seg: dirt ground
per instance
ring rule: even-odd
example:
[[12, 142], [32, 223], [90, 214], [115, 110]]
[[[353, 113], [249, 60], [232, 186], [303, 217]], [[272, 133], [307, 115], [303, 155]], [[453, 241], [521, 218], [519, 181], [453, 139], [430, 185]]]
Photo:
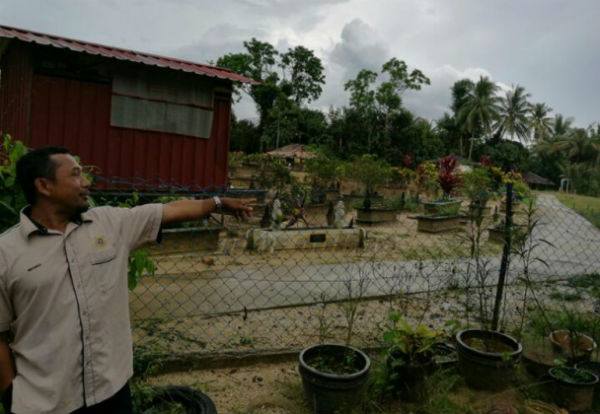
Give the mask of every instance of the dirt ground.
[[[218, 412], [227, 413], [295, 414], [312, 412], [305, 399], [297, 363], [297, 361], [266, 364], [262, 363], [240, 368], [224, 368], [168, 374], [150, 378], [146, 384], [155, 386], [173, 384], [189, 386], [201, 390], [215, 402]], [[534, 413], [530, 408], [538, 401], [552, 401], [550, 381], [535, 381], [522, 367], [518, 372], [513, 386], [501, 392], [481, 391], [468, 388], [453, 367], [439, 373], [429, 380], [429, 391], [425, 400], [419, 403], [407, 403], [389, 396], [379, 399], [373, 399], [372, 394], [366, 393], [366, 405], [355, 412], [390, 413], [405, 413], [414, 412], [437, 413]], [[381, 373], [377, 355], [371, 371], [371, 378], [375, 379]]]

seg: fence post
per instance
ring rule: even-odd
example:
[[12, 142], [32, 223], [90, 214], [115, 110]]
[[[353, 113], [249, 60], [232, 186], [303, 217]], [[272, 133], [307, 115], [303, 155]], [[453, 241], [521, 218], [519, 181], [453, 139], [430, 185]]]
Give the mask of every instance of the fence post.
[[507, 270], [508, 269], [511, 243], [512, 219], [512, 204], [513, 200], [512, 183], [506, 183], [506, 209], [504, 221], [504, 242], [500, 270], [497, 284], [496, 295], [492, 320], [491, 325], [491, 330], [498, 330], [498, 326], [502, 299]]

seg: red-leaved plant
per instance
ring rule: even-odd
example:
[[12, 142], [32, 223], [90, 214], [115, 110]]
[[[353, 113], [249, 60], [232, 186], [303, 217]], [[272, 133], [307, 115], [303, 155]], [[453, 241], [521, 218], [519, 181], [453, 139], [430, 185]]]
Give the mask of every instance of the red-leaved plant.
[[444, 157], [440, 160], [440, 169], [439, 174], [437, 180], [444, 194], [444, 198], [450, 198], [452, 191], [460, 184], [461, 180], [459, 173], [455, 171], [457, 164], [455, 157], [451, 155]]

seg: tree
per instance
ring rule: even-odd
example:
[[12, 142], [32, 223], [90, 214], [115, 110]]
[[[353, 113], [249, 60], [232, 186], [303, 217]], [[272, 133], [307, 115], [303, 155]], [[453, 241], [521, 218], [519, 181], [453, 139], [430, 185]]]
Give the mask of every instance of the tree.
[[[280, 54], [270, 43], [252, 39], [243, 43], [247, 53], [237, 53], [224, 55], [218, 59], [217, 65], [227, 68], [258, 81], [259, 84], [236, 86], [236, 94], [243, 90], [254, 100], [260, 119], [258, 126], [262, 144], [273, 145], [278, 142], [289, 141], [294, 138], [295, 132], [284, 131], [282, 127], [294, 128], [294, 117], [302, 104], [318, 98], [322, 91], [321, 85], [325, 83], [321, 61], [307, 48], [300, 46], [288, 50], [285, 54]], [[282, 140], [282, 134], [291, 134], [286, 138]], [[277, 68], [281, 69], [281, 73], [276, 72]]]
[[420, 90], [423, 84], [430, 85], [430, 79], [419, 70], [415, 69], [409, 73], [408, 68], [405, 62], [393, 57], [383, 65], [381, 73], [389, 76], [388, 80], [381, 83], [377, 90], [375, 97], [381, 112], [385, 116], [384, 127], [384, 132], [387, 136], [389, 132], [390, 118], [394, 112], [400, 109], [402, 103], [401, 96], [407, 89], [416, 90]]
[[[453, 116], [452, 119], [454, 123], [454, 128], [446, 128], [452, 131], [456, 136], [458, 140], [458, 150], [460, 155], [464, 157], [464, 144], [463, 146], [464, 139], [468, 139], [468, 136], [465, 136], [467, 130], [466, 126], [461, 125], [461, 119], [459, 115], [469, 98], [470, 94], [474, 88], [475, 84], [469, 79], [465, 78], [455, 82], [451, 88], [452, 98], [451, 108], [453, 112]], [[446, 126], [451, 127], [447, 123]]]
[[464, 104], [460, 110], [459, 115], [460, 122], [466, 130], [470, 132], [471, 137], [468, 158], [471, 159], [473, 146], [476, 132], [480, 131], [485, 135], [489, 135], [491, 131], [491, 127], [493, 122], [498, 119], [500, 97], [495, 95], [498, 90], [498, 86], [488, 78], [481, 76], [479, 80], [474, 87], [469, 93]]
[[538, 142], [550, 136], [553, 130], [553, 120], [549, 115], [552, 109], [544, 103], [537, 103], [533, 105], [529, 121], [530, 123], [530, 128], [533, 134], [533, 138], [534, 142]]
[[377, 112], [375, 106], [375, 91], [371, 88], [377, 78], [377, 73], [367, 69], [363, 69], [357, 74], [356, 78], [348, 81], [344, 84], [344, 89], [350, 92], [350, 106], [355, 111], [359, 118], [362, 125], [362, 132], [366, 133], [367, 151], [365, 152], [371, 153], [373, 149], [373, 142], [377, 133], [376, 128]]
[[573, 117], [566, 118], [561, 114], [556, 114], [554, 118], [553, 127], [553, 136], [563, 136], [568, 134], [571, 130], [573, 121]]
[[504, 98], [500, 102], [499, 121], [497, 126], [498, 130], [497, 135], [501, 137], [507, 132], [514, 141], [515, 136], [522, 142], [526, 142], [529, 137], [529, 121], [528, 116], [531, 106], [527, 99], [531, 95], [521, 86], [517, 85], [507, 92]]
[[282, 83], [289, 85], [291, 94], [296, 105], [300, 106], [305, 102], [310, 102], [318, 98], [322, 92], [322, 86], [325, 82], [324, 69], [320, 59], [316, 57], [312, 51], [302, 46], [298, 46], [293, 49], [289, 49], [287, 53], [283, 54], [281, 58], [281, 66], [286, 74], [290, 75], [288, 81], [284, 76]]

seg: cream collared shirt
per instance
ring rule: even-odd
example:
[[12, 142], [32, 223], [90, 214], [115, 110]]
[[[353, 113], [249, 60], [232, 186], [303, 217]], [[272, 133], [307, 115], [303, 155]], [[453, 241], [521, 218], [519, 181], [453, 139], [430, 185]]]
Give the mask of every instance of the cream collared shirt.
[[94, 405], [110, 397], [122, 387], [132, 375], [132, 342], [129, 313], [127, 271], [129, 252], [144, 244], [156, 240], [162, 219], [162, 204], [149, 204], [130, 209], [109, 207], [93, 208], [81, 215], [81, 223], [70, 222], [64, 233], [38, 227], [22, 211], [19, 224], [0, 235], [0, 332], [11, 331], [13, 338], [11, 345], [15, 360], [17, 374], [13, 382], [13, 400], [12, 411], [16, 413], [68, 413], [86, 405]]

